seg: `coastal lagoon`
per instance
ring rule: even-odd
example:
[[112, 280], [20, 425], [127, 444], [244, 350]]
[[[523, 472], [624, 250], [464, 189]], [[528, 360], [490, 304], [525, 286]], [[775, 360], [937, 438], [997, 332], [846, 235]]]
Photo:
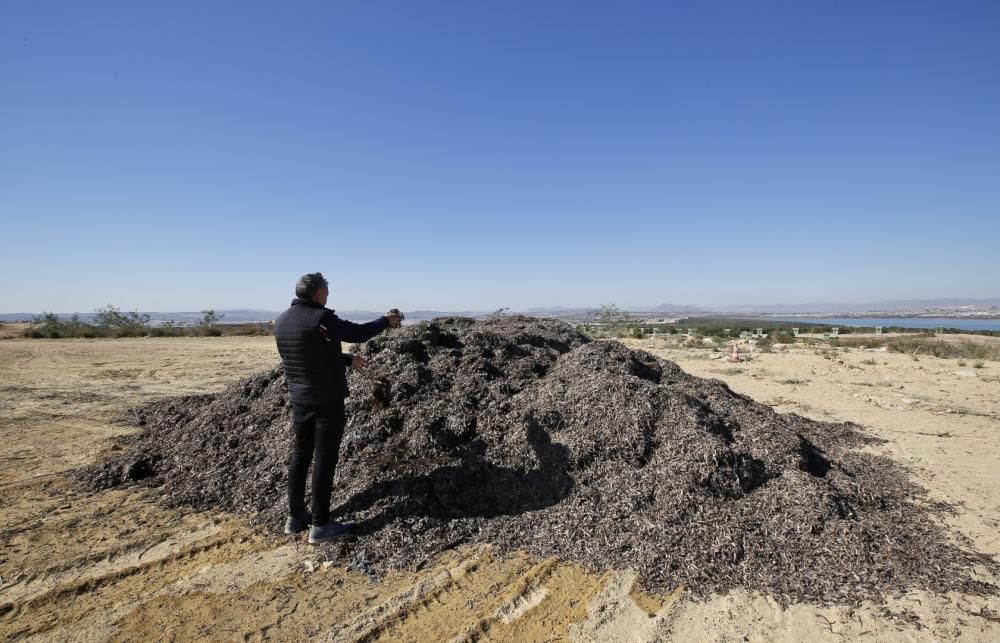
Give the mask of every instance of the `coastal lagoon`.
[[859, 327], [892, 326], [922, 329], [932, 329], [940, 327], [970, 331], [1000, 331], [1000, 319], [942, 318], [925, 318], [921, 317], [901, 318], [885, 317], [881, 318], [799, 317], [768, 318], [773, 321], [798, 322], [805, 324], [817, 324], [837, 326]]

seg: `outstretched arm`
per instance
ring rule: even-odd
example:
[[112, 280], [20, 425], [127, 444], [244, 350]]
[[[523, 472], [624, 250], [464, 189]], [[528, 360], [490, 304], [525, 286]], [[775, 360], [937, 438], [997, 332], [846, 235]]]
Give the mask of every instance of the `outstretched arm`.
[[329, 312], [325, 321], [331, 335], [338, 340], [353, 343], [359, 343], [367, 341], [389, 327], [389, 321], [385, 316], [364, 324], [359, 324], [344, 320]]

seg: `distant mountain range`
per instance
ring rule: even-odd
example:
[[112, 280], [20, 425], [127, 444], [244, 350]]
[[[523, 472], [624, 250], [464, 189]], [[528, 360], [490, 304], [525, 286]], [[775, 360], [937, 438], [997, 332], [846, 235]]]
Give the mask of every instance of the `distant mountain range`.
[[[662, 315], [711, 315], [756, 314], [772, 316], [777, 315], [816, 315], [825, 316], [866, 314], [887, 315], [962, 317], [970, 316], [1000, 318], [1000, 297], [984, 299], [945, 298], [912, 300], [896, 300], [868, 303], [843, 303], [817, 302], [797, 304], [755, 304], [703, 307], [665, 303], [650, 307], [630, 308], [630, 312]], [[535, 316], [579, 320], [591, 316], [598, 307], [572, 307], [555, 306], [529, 308], [519, 311], [509, 310], [508, 313], [521, 313]], [[223, 316], [222, 323], [249, 323], [271, 321], [279, 315], [279, 311], [241, 308], [217, 310]], [[447, 316], [483, 317], [492, 313], [488, 311], [456, 311], [417, 310], [405, 312], [407, 321], [417, 321]], [[154, 324], [170, 321], [181, 323], [193, 323], [204, 317], [202, 312], [146, 312]], [[381, 316], [383, 311], [351, 310], [338, 310], [338, 316], [353, 321], [367, 321]], [[0, 313], [0, 322], [30, 321], [35, 315], [31, 313]], [[92, 321], [94, 313], [78, 313], [81, 320]], [[59, 313], [60, 318], [68, 318], [72, 313]]]
[[[280, 311], [241, 308], [239, 309], [216, 309], [216, 314], [221, 316], [220, 323], [249, 323], [266, 322], [276, 319]], [[201, 312], [185, 311], [175, 312], [141, 311], [149, 316], [152, 326], [170, 321], [183, 324], [191, 324], [200, 321], [205, 315]], [[476, 317], [488, 314], [474, 311], [438, 311], [419, 310], [415, 311], [405, 311], [406, 320], [423, 320], [446, 316], [457, 316]], [[357, 322], [373, 320], [383, 315], [384, 311], [375, 312], [362, 310], [344, 311], [338, 310], [337, 314], [342, 318]], [[38, 314], [28, 313], [0, 313], [0, 322], [18, 322], [31, 321]], [[77, 314], [80, 320], [87, 323], [93, 322], [94, 313], [56, 313], [60, 319], [69, 319], [73, 314]]]
[[944, 298], [946, 299], [896, 300], [870, 303], [842, 303], [816, 302], [791, 305], [776, 304], [772, 305], [736, 305], [717, 308], [715, 312], [746, 313], [769, 313], [773, 314], [792, 313], [816, 313], [825, 314], [879, 312], [905, 312], [942, 309], [956, 309], [969, 307], [982, 308], [1000, 308], [1000, 298], [976, 299]]
[[710, 309], [687, 305], [683, 305], [664, 303], [649, 309], [648, 312], [671, 313], [694, 313], [711, 312]]
[[[272, 311], [252, 309], [230, 309], [228, 310], [215, 310], [217, 314], [224, 315], [222, 322], [241, 323], [247, 323], [272, 320], [279, 314]], [[141, 313], [149, 315], [150, 321], [154, 324], [170, 321], [178, 323], [193, 323], [201, 320], [205, 315], [201, 312], [190, 312], [186, 311], [174, 312], [166, 312], [149, 311]], [[0, 315], [0, 322], [30, 321], [38, 314], [24, 313], [7, 313]], [[93, 321], [95, 313], [56, 313], [60, 319], [67, 319], [74, 314], [78, 315], [81, 321], [89, 323]]]
[[821, 302], [814, 302], [795, 304], [748, 304], [707, 307], [702, 307], [665, 303], [645, 310], [649, 312], [680, 313], [751, 313], [774, 314], [829, 314], [875, 312], [908, 312], [925, 310], [973, 308], [1000, 308], [1000, 298], [972, 299], [949, 298], [945, 299], [897, 300], [867, 303]]

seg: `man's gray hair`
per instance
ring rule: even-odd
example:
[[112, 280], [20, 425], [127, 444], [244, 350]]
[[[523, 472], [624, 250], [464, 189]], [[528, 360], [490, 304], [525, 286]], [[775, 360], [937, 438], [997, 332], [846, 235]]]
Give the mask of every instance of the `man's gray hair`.
[[328, 283], [321, 273], [317, 272], [303, 275], [298, 280], [295, 291], [297, 297], [301, 299], [312, 299], [313, 295], [322, 288], [328, 285]]

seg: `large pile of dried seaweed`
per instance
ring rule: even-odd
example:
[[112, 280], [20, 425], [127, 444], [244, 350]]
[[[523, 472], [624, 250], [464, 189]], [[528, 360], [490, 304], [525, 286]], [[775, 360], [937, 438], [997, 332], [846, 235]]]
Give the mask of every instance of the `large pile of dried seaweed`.
[[[356, 523], [352, 537], [325, 548], [328, 556], [348, 558], [376, 570], [412, 564], [460, 542], [482, 541], [543, 556], [554, 555], [598, 568], [636, 568], [647, 586], [656, 590], [682, 585], [703, 594], [741, 587], [769, 592], [785, 600], [852, 601], [912, 587], [980, 592], [991, 588], [970, 578], [971, 567], [991, 560], [952, 545], [930, 515], [935, 509], [893, 461], [851, 450], [865, 440], [853, 425], [818, 422], [777, 412], [729, 389], [723, 382], [689, 376], [673, 363], [613, 342], [592, 342], [563, 322], [511, 317], [496, 320], [440, 319], [383, 335], [358, 348], [371, 360], [367, 371], [351, 374], [350, 415], [334, 492], [335, 518]], [[131, 411], [128, 417], [143, 428], [120, 454], [83, 474], [96, 488], [136, 481], [161, 484], [169, 502], [248, 513], [276, 528], [283, 525], [285, 466], [290, 436], [286, 386], [281, 368], [242, 380], [219, 394], [166, 399]]]

